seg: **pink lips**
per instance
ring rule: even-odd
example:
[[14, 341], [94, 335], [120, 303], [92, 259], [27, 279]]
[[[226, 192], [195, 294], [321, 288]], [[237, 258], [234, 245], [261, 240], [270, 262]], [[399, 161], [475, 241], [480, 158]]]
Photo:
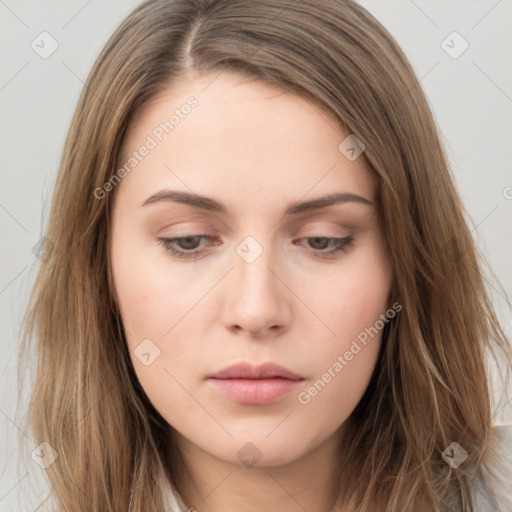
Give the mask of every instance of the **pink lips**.
[[208, 381], [214, 389], [234, 401], [249, 405], [265, 405], [275, 403], [293, 391], [306, 379], [277, 364], [269, 363], [257, 366], [253, 366], [247, 363], [241, 363], [227, 368], [209, 376]]

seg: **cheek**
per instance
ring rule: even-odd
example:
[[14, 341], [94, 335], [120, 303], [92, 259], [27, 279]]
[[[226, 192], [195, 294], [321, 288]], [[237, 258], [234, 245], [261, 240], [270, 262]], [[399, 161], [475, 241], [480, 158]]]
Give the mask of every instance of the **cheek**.
[[348, 260], [344, 270], [336, 269], [336, 277], [330, 280], [317, 281], [315, 287], [309, 282], [302, 293], [311, 299], [309, 303], [329, 330], [322, 328], [323, 333], [315, 345], [314, 351], [309, 347], [316, 385], [305, 393], [303, 403], [316, 402], [315, 408], [335, 403], [341, 414], [345, 411], [350, 412], [357, 404], [365, 390], [373, 372], [379, 352], [383, 330], [386, 324], [384, 316], [390, 307], [389, 298], [392, 282], [392, 271], [385, 252], [372, 247], [365, 251], [361, 251], [352, 260]]
[[197, 302], [198, 292], [192, 285], [185, 286], [177, 272], [170, 273], [155, 257], [155, 248], [131, 251], [125, 247], [121, 250], [112, 252], [112, 273], [130, 357], [138, 380], [149, 399], [160, 412], [176, 410], [185, 415], [193, 413], [193, 403], [179, 384], [183, 379], [175, 369], [185, 365], [189, 372], [192, 364], [189, 360], [192, 340], [191, 331], [194, 327], [187, 316], [193, 302]]
[[307, 288], [302, 293], [313, 301], [319, 316], [331, 330], [331, 341], [328, 345], [338, 349], [343, 348], [361, 333], [375, 324], [381, 314], [385, 314], [390, 305], [389, 298], [392, 282], [392, 270], [386, 254], [380, 246], [370, 246], [366, 249], [356, 252], [348, 257], [345, 262], [333, 271], [333, 278], [317, 281], [311, 280], [306, 284]]
[[[202, 337], [197, 334], [204, 311], [200, 300], [210, 285], [210, 279], [191, 279], [191, 274], [183, 271], [181, 264], [170, 266], [162, 249], [149, 245], [143, 248], [129, 248], [120, 244], [112, 252], [112, 272], [130, 357], [139, 381], [149, 398], [159, 410], [179, 404], [180, 410], [187, 410], [191, 405], [190, 400], [179, 383], [186, 381], [192, 368], [196, 366], [200, 360]], [[213, 275], [211, 282], [218, 278]]]
[[188, 278], [184, 281], [183, 274], [179, 266], [171, 267], [167, 264], [165, 258], [160, 257], [160, 249], [150, 245], [141, 249], [112, 251], [112, 267], [113, 279], [117, 294], [122, 318], [127, 332], [132, 333], [131, 343], [135, 343], [138, 337], [144, 337], [162, 341], [174, 326], [187, 312], [200, 295], [197, 282]]

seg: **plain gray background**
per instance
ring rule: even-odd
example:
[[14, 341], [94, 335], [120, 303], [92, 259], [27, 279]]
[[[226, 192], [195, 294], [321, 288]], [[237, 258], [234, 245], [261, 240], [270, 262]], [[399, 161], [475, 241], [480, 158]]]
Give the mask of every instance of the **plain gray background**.
[[[0, 472], [0, 511], [32, 510], [43, 492], [33, 484], [45, 471], [30, 460], [22, 462], [17, 445], [20, 421], [16, 405], [16, 372], [19, 326], [39, 262], [31, 250], [43, 234], [55, 178], [65, 137], [81, 88], [96, 57], [119, 22], [140, 1], [128, 0], [17, 1], [0, 0], [0, 131], [0, 222], [2, 237], [0, 276], [1, 335]], [[510, 269], [512, 258], [512, 61], [512, 0], [495, 0], [362, 0], [361, 4], [380, 20], [398, 41], [411, 61], [433, 110], [461, 195], [470, 215], [474, 237], [490, 264], [498, 280], [487, 277], [500, 318], [508, 335], [512, 332], [508, 298], [512, 296], [512, 277]], [[46, 37], [45, 52], [51, 48], [49, 36], [39, 36], [47, 31], [59, 46], [45, 59], [30, 46]], [[510, 402], [496, 418], [496, 422], [512, 424], [512, 407]], [[466, 44], [470, 46], [458, 56]]]

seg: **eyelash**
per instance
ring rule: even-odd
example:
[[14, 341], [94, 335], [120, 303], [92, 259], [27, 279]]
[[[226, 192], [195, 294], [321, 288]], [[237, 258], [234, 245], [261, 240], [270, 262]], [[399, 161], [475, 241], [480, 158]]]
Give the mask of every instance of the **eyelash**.
[[[351, 236], [343, 238], [328, 237], [320, 236], [314, 236], [310, 237], [305, 237], [300, 240], [322, 239], [321, 240], [335, 241], [337, 247], [333, 250], [327, 252], [316, 250], [312, 250], [313, 255], [325, 259], [334, 258], [338, 252], [346, 252], [354, 245], [354, 240]], [[196, 250], [186, 251], [177, 249], [172, 245], [177, 241], [183, 240], [189, 238], [213, 238], [208, 235], [203, 234], [199, 235], [190, 235], [182, 237], [168, 238], [159, 238], [158, 240], [160, 244], [164, 246], [165, 250], [180, 258], [192, 258], [206, 251]]]

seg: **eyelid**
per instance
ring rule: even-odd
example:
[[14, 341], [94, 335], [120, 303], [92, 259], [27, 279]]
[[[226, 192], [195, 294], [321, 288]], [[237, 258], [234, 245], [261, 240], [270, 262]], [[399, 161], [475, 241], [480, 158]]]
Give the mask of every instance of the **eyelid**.
[[354, 225], [353, 223], [343, 222], [332, 220], [323, 220], [315, 218], [307, 220], [304, 219], [299, 222], [293, 224], [293, 230], [296, 235], [299, 232], [308, 231], [306, 232], [334, 233], [328, 236], [343, 236], [349, 232], [353, 231]]
[[206, 232], [214, 232], [217, 230], [210, 227], [206, 221], [195, 221], [188, 220], [184, 221], [175, 221], [171, 223], [165, 225], [159, 228], [158, 232], [166, 232], [169, 230], [173, 231], [168, 235], [169, 237], [186, 236], [190, 236], [198, 234], [206, 234]]

